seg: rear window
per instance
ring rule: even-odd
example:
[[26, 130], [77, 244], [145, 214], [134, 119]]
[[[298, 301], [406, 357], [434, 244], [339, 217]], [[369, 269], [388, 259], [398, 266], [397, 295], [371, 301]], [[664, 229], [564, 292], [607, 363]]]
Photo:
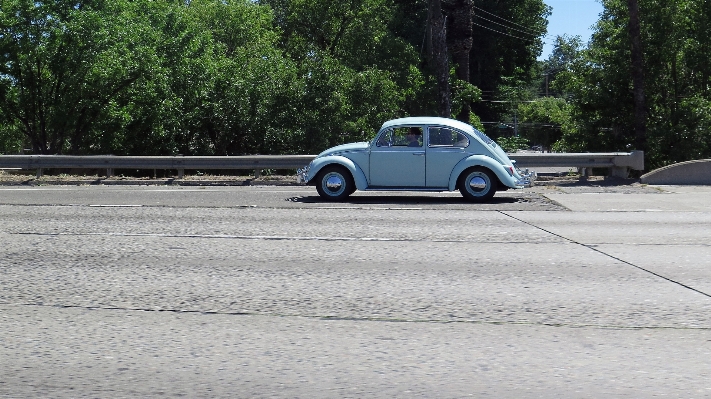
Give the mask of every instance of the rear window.
[[442, 127], [429, 127], [429, 147], [455, 147], [464, 148], [469, 146], [469, 139], [462, 133], [450, 128]]
[[474, 129], [474, 133], [486, 144], [492, 145], [495, 146], [496, 144], [494, 141], [485, 134], [482, 132], [476, 129]]

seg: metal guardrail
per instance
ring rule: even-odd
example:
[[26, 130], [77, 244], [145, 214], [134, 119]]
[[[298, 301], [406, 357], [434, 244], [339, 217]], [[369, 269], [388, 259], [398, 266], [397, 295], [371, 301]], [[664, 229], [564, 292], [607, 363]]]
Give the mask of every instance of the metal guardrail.
[[[239, 156], [113, 156], [109, 155], [95, 156], [33, 155], [0, 155], [0, 168], [36, 169], [38, 177], [42, 175], [42, 170], [51, 168], [70, 169], [107, 169], [107, 176], [112, 176], [115, 169], [148, 169], [177, 170], [181, 178], [185, 169], [200, 170], [254, 170], [257, 178], [263, 169], [294, 169], [302, 167], [314, 159], [316, 155], [261, 155]], [[629, 170], [644, 170], [644, 156], [642, 151], [634, 151], [630, 153], [513, 153], [508, 156], [517, 162], [518, 166], [524, 168], [547, 167], [575, 167], [588, 176], [591, 168], [611, 168], [613, 175], [626, 177]]]
[[258, 177], [262, 169], [294, 169], [302, 167], [310, 162], [316, 156], [310, 155], [261, 155], [239, 156], [112, 156], [108, 155], [92, 156], [37, 155], [5, 155], [0, 157], [0, 168], [36, 169], [38, 177], [42, 175], [42, 170], [51, 168], [70, 169], [107, 169], [107, 176], [112, 176], [115, 169], [148, 169], [177, 170], [181, 179], [185, 169], [204, 170], [226, 170], [230, 169], [255, 170], [255, 176]]
[[601, 153], [516, 153], [508, 154], [511, 159], [516, 161], [517, 166], [521, 168], [550, 167], [570, 167], [577, 168], [581, 175], [586, 176], [590, 176], [592, 168], [611, 168], [611, 176], [623, 177], [627, 177], [629, 170], [644, 170], [644, 151], [633, 151], [629, 153], [623, 152]]

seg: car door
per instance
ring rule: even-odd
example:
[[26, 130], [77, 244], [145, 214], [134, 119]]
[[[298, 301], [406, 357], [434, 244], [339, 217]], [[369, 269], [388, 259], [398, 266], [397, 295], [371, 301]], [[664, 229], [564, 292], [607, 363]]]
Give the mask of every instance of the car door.
[[420, 126], [401, 126], [387, 129], [381, 133], [372, 148], [370, 154], [370, 165], [369, 172], [370, 186], [377, 187], [425, 187], [425, 176], [426, 154], [423, 135], [424, 129]]
[[429, 126], [426, 161], [426, 182], [428, 188], [443, 188], [448, 187], [450, 176], [453, 169], [459, 162], [468, 155], [468, 151], [464, 150], [470, 145], [470, 139], [464, 134], [452, 128], [446, 127]]

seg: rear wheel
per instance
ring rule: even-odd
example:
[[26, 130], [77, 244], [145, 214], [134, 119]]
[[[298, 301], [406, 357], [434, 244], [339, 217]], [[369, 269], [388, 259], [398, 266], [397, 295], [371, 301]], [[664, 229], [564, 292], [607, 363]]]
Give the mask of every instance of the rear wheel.
[[489, 200], [495, 195], [497, 184], [497, 179], [490, 170], [480, 167], [476, 167], [465, 170], [460, 177], [458, 186], [461, 193], [464, 198], [470, 201], [477, 202], [484, 202]]
[[342, 201], [355, 191], [355, 185], [352, 177], [349, 171], [343, 167], [333, 165], [335, 166], [327, 166], [322, 169], [317, 176], [316, 181], [316, 188], [319, 195], [324, 199], [330, 201]]

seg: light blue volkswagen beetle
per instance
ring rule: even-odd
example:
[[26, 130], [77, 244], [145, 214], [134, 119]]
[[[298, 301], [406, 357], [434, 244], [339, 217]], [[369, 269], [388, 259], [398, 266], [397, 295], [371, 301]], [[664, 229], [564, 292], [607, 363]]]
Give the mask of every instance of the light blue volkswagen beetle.
[[536, 177], [535, 172], [524, 172], [518, 169], [501, 148], [491, 139], [470, 125], [456, 120], [434, 117], [407, 117], [386, 122], [372, 141], [347, 144], [334, 147], [322, 152], [307, 166], [297, 171], [297, 182], [313, 184], [323, 199], [333, 201], [343, 200], [356, 190], [431, 191], [435, 192], [459, 190], [465, 199], [480, 202], [490, 200], [497, 191], [530, 186]]

